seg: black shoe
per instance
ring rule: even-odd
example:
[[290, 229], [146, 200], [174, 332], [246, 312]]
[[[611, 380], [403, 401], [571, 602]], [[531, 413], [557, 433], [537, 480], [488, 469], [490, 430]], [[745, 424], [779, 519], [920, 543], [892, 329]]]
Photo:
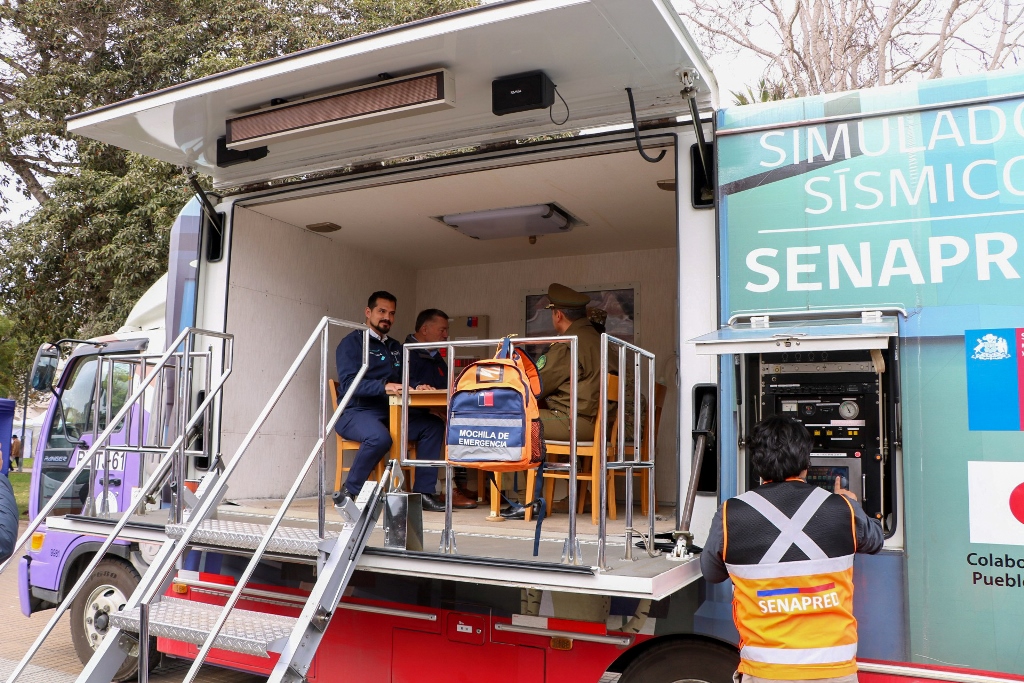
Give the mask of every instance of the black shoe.
[[343, 507], [347, 501], [353, 498], [351, 494], [344, 485], [341, 490], [335, 491], [332, 495], [333, 504], [337, 507]]
[[500, 511], [500, 517], [511, 520], [524, 520], [526, 508], [521, 506], [516, 507], [508, 506]]
[[444, 503], [440, 501], [440, 497], [436, 495], [426, 494], [421, 494], [421, 500], [422, 508], [424, 511], [435, 512], [445, 512], [445, 507]]

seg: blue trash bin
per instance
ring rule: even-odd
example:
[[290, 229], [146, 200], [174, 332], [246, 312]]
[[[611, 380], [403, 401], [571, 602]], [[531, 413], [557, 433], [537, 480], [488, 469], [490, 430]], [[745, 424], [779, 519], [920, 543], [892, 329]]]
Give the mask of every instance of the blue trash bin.
[[16, 404], [15, 400], [5, 399], [0, 399], [0, 446], [3, 456], [1, 473], [5, 476], [8, 474], [10, 466], [10, 452], [12, 433]]

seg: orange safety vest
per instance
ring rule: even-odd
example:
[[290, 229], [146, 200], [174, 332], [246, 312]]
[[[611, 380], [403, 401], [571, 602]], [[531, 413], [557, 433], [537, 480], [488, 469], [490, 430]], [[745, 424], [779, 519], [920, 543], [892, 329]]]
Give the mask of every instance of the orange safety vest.
[[[853, 561], [856, 550], [856, 529], [853, 508], [845, 497], [796, 480], [767, 485], [727, 501], [722, 512], [724, 537], [723, 556], [734, 586], [733, 618], [740, 635], [740, 672], [763, 678], [793, 680], [837, 677], [856, 673], [857, 622], [853, 614]], [[779, 507], [795, 512], [786, 515]]]

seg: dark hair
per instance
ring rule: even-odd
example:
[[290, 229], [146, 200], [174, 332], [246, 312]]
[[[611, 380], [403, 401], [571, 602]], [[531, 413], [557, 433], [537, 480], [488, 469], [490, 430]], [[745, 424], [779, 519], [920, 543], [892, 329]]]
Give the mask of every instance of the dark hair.
[[436, 318], [443, 318], [447, 321], [449, 317], [448, 315], [439, 309], [434, 308], [430, 308], [422, 311], [418, 314], [415, 323], [415, 331], [419, 331], [426, 323]]
[[587, 317], [587, 312], [585, 307], [581, 307], [579, 308], [559, 308], [568, 321], [572, 322]]
[[810, 466], [810, 454], [813, 442], [805, 427], [796, 420], [781, 416], [772, 416], [759, 423], [753, 428], [748, 444], [752, 465], [757, 474], [766, 481], [779, 482], [798, 475]]
[[367, 303], [367, 308], [374, 309], [378, 299], [383, 299], [391, 302], [397, 305], [397, 298], [392, 294], [384, 290], [380, 290], [372, 293], [369, 297]]

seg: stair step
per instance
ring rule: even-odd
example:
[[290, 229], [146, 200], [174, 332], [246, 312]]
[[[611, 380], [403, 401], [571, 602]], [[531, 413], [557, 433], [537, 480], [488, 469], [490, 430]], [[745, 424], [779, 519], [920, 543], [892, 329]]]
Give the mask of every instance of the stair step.
[[[255, 550], [267, 531], [266, 525], [224, 520], [204, 520], [193, 535], [191, 543], [246, 550]], [[315, 529], [280, 526], [267, 546], [267, 552], [286, 555], [317, 557], [320, 540]], [[166, 527], [167, 536], [176, 540], [183, 537], [187, 524], [171, 524]], [[327, 538], [332, 539], [338, 537], [337, 533], [327, 532]]]
[[[296, 618], [244, 610], [235, 608], [230, 614], [214, 643], [215, 648], [246, 654], [267, 657], [269, 652], [278, 651], [284, 644], [297, 622]], [[221, 606], [168, 597], [164, 597], [150, 608], [150, 635], [186, 642], [199, 646], [204, 642], [221, 611]], [[139, 628], [139, 607], [130, 611], [110, 614], [110, 625], [138, 634]]]

